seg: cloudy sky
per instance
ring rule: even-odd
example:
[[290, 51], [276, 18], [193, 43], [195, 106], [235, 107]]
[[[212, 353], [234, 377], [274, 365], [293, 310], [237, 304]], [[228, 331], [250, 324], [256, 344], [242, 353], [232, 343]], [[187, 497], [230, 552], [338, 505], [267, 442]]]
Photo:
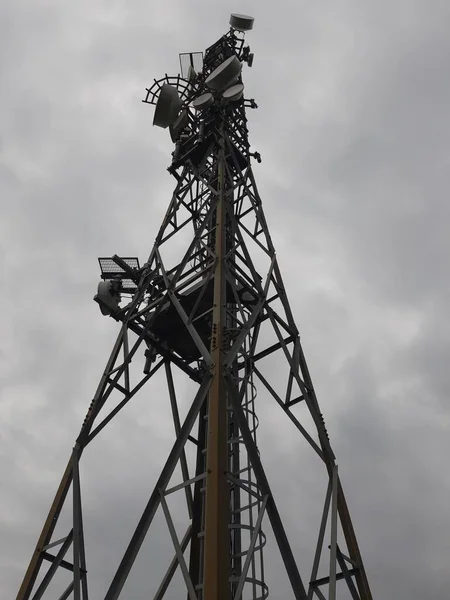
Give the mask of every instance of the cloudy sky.
[[[178, 73], [178, 52], [202, 50], [226, 31], [231, 10], [254, 15], [256, 27], [247, 38], [255, 54], [254, 68], [245, 72], [247, 95], [256, 99], [260, 109], [249, 114], [251, 141], [264, 160], [254, 169], [293, 309], [337, 460], [375, 599], [436, 600], [448, 595], [450, 535], [448, 452], [450, 448], [449, 373], [449, 287], [450, 81], [449, 3], [443, 0], [318, 1], [287, 0], [232, 3], [216, 0], [167, 0], [161, 3], [118, 0], [17, 0], [0, 6], [0, 189], [1, 343], [0, 352], [0, 598], [14, 598], [74, 441], [118, 330], [114, 322], [103, 317], [92, 299], [99, 279], [97, 257], [118, 254], [147, 258], [175, 182], [166, 171], [172, 148], [167, 132], [152, 127], [153, 109], [141, 103], [145, 87], [165, 73]], [[91, 580], [95, 597], [102, 597], [173, 438], [169, 417], [163, 416], [167, 399], [157, 394], [151, 402], [134, 405], [89, 454], [84, 485], [93, 570]], [[306, 518], [302, 508], [313, 502], [310, 491], [323, 476], [305, 457], [296, 435], [287, 425], [284, 431], [261, 428], [261, 451], [297, 550], [315, 537], [315, 525]], [[149, 598], [148, 563], [157, 566], [160, 554], [148, 544], [136, 567], [137, 577], [127, 593], [130, 599]], [[268, 582], [274, 598], [289, 598], [288, 586], [274, 551], [267, 550]], [[154, 524], [161, 554], [168, 540], [162, 524]], [[301, 569], [307, 581], [310, 564]]]

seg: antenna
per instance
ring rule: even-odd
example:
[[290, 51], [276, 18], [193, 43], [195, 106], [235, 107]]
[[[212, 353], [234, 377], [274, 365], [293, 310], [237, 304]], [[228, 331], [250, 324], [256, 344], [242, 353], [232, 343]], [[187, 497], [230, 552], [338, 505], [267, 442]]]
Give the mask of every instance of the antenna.
[[212, 105], [214, 103], [214, 99], [213, 95], [209, 92], [208, 92], [204, 94], [203, 94], [195, 99], [192, 103], [193, 108], [199, 111], [203, 110], [208, 107]]
[[232, 86], [224, 91], [222, 95], [222, 96], [225, 100], [232, 101], [237, 101], [242, 98], [244, 90], [244, 85], [242, 84], [237, 84], [233, 86]]
[[187, 110], [182, 110], [173, 124], [169, 128], [172, 141], [176, 143], [182, 132], [189, 124], [189, 118]]
[[236, 55], [233, 55], [220, 64], [208, 77], [205, 82], [208, 87], [213, 90], [220, 91], [227, 88], [237, 81], [241, 72], [242, 64]]
[[239, 31], [243, 32], [251, 30], [253, 28], [254, 18], [250, 16], [240, 14], [232, 13], [230, 17], [229, 24], [230, 22], [231, 27]]
[[154, 116], [153, 125], [160, 126], [158, 127], [166, 128], [175, 122], [181, 108], [182, 104], [178, 94], [178, 90], [170, 84], [164, 84], [161, 89], [158, 101], [157, 102]]

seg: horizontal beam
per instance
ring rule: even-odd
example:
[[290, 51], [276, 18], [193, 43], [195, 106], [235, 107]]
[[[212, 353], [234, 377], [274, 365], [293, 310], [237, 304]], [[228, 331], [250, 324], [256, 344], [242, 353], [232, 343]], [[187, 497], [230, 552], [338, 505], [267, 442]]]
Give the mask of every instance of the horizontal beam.
[[[67, 561], [63, 560], [61, 560], [59, 564], [62, 567], [69, 571], [74, 572], [74, 565], [71, 563]], [[56, 558], [55, 556], [47, 552], [42, 552], [41, 557], [42, 555], [42, 558], [51, 562], [52, 562], [57, 559]], [[85, 574], [88, 572], [87, 571], [83, 569], [79, 569], [81, 573]]]
[[[251, 359], [255, 362], [269, 355], [283, 347], [283, 344], [280, 342], [278, 342], [256, 354]], [[283, 339], [284, 346], [288, 344], [295, 341], [296, 337], [292, 335]]]
[[[310, 582], [310, 586], [314, 588], [322, 586], [328, 584], [330, 579], [329, 577], [325, 577], [312, 582]], [[359, 571], [360, 570], [355, 568], [348, 571], [348, 575], [352, 576], [356, 575]], [[336, 574], [336, 581], [344, 579], [345, 577], [344, 573], [340, 573]]]

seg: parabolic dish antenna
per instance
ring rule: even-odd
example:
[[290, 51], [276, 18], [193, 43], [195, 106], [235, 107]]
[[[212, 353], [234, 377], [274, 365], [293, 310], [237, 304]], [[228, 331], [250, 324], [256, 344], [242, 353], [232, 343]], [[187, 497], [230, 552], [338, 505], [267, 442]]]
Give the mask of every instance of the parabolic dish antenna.
[[179, 97], [177, 89], [169, 84], [164, 84], [161, 89], [155, 110], [153, 124], [160, 127], [165, 128], [173, 124], [176, 120], [182, 105], [181, 99]]
[[208, 77], [205, 82], [208, 87], [213, 90], [220, 91], [227, 88], [236, 82], [240, 74], [242, 67], [242, 65], [236, 55], [228, 58], [215, 69]]
[[244, 85], [242, 84], [237, 84], [228, 88], [224, 91], [222, 95], [225, 100], [232, 101], [236, 101], [242, 98], [244, 90]]
[[240, 14], [232, 13], [230, 17], [229, 24], [236, 30], [244, 32], [253, 29], [254, 18], [250, 16]]
[[205, 109], [210, 106], [214, 103], [214, 99], [213, 96], [210, 92], [206, 92], [208, 93], [203, 94], [195, 99], [192, 103], [193, 108], [196, 110], [200, 111]]

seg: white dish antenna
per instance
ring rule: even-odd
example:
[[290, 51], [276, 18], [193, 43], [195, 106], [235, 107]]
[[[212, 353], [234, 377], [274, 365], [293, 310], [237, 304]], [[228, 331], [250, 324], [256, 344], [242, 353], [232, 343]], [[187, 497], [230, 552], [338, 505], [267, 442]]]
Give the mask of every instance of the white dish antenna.
[[161, 89], [155, 110], [153, 125], [165, 128], [173, 124], [176, 120], [182, 105], [182, 102], [175, 87], [168, 84], [164, 84]]
[[241, 72], [242, 65], [236, 55], [233, 55], [220, 64], [208, 77], [205, 82], [209, 88], [217, 91], [221, 91], [233, 85], [237, 80]]
[[214, 103], [214, 99], [213, 96], [210, 92], [206, 92], [208, 93], [203, 94], [195, 99], [192, 103], [193, 108], [196, 110], [200, 111], [205, 109], [210, 106]]
[[254, 18], [250, 16], [240, 14], [232, 13], [230, 17], [229, 25], [235, 29], [242, 32], [248, 31], [252, 29], [254, 22]]
[[225, 100], [232, 101], [237, 101], [242, 98], [244, 90], [244, 85], [242, 84], [236, 84], [225, 90], [222, 95]]

